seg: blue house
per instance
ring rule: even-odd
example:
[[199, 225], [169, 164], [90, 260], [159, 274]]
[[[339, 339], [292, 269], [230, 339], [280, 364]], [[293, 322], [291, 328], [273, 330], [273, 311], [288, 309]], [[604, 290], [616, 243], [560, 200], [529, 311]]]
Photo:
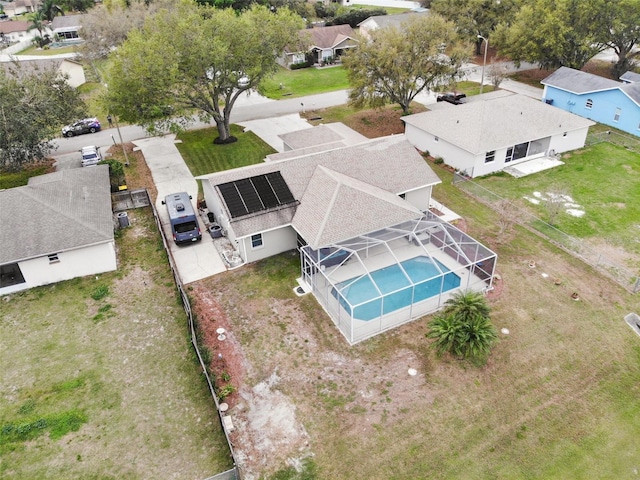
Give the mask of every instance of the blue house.
[[547, 103], [559, 108], [594, 121], [608, 125], [636, 136], [640, 136], [640, 83], [623, 83], [566, 67], [562, 67], [541, 82], [544, 86], [543, 100]]

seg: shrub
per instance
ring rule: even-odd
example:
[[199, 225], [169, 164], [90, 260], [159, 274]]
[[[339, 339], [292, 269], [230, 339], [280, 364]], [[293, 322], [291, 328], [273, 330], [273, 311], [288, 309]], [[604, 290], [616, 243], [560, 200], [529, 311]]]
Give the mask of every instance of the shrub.
[[443, 164], [444, 163], [444, 159], [442, 157], [438, 156], [437, 155], [434, 159], [434, 164], [439, 165]]
[[109, 289], [107, 285], [100, 285], [95, 289], [91, 295], [92, 298], [97, 301], [102, 299], [108, 295], [109, 293]]

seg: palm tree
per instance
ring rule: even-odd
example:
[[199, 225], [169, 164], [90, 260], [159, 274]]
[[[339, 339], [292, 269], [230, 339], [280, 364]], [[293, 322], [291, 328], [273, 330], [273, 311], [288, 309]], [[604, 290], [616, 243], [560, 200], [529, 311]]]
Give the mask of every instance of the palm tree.
[[43, 0], [41, 5], [39, 11], [48, 22], [51, 22], [58, 15], [63, 15], [64, 17], [64, 12], [60, 6], [55, 3], [55, 0]]
[[43, 35], [43, 32], [46, 30], [45, 19], [43, 14], [40, 10], [32, 15], [31, 20], [31, 24], [26, 31], [37, 30], [39, 35], [33, 40], [38, 44], [39, 47], [43, 47], [48, 41], [47, 35]]
[[440, 314], [435, 316], [429, 323], [429, 331], [425, 337], [435, 339], [432, 345], [439, 356], [446, 353], [475, 361], [481, 361], [485, 360], [497, 338], [496, 332], [490, 321], [490, 309], [483, 295], [478, 292], [467, 291], [454, 294], [445, 304], [445, 309]]

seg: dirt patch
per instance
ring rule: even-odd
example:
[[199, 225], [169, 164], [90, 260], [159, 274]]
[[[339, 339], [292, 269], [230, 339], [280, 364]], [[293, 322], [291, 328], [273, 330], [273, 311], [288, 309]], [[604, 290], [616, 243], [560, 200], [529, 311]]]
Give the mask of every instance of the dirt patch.
[[[402, 111], [396, 104], [379, 109], [363, 110], [354, 114], [343, 120], [346, 125], [368, 138], [376, 138], [396, 134], [404, 134], [404, 124], [401, 119]], [[318, 125], [323, 120], [309, 120], [311, 119], [324, 116], [325, 109], [308, 111], [303, 116], [314, 125]], [[411, 113], [419, 113], [427, 110], [423, 105], [416, 103], [411, 104]]]
[[[126, 183], [129, 190], [144, 188], [148, 190], [152, 203], [155, 203], [157, 196], [157, 190], [152, 176], [141, 151], [134, 151], [135, 146], [132, 142], [124, 144], [130, 166], [125, 166], [125, 173]], [[110, 147], [107, 151], [111, 158], [116, 159], [124, 164], [125, 160], [122, 148], [120, 145]]]

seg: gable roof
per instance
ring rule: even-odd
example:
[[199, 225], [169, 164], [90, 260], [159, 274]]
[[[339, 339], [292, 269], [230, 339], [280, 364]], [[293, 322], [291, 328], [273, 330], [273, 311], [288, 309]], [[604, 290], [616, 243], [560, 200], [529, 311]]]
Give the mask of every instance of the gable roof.
[[108, 165], [99, 165], [94, 167], [69, 169], [31, 178], [28, 185], [0, 191], [0, 226], [0, 265], [75, 249], [81, 247], [113, 241], [113, 226]]
[[542, 84], [551, 86], [574, 93], [580, 94], [606, 90], [616, 88], [620, 86], [620, 82], [602, 77], [578, 70], [567, 67], [562, 67], [541, 81]]
[[[335, 172], [396, 195], [427, 186], [441, 183], [439, 179], [412, 145], [401, 134], [366, 141], [360, 144], [313, 153], [286, 160], [268, 162], [198, 177], [195, 179], [209, 182], [219, 197], [220, 204], [224, 206], [224, 201], [216, 186], [225, 183], [268, 173], [279, 171], [284, 179], [297, 203], [276, 209], [229, 220], [234, 232], [238, 238], [280, 227], [291, 223], [297, 209], [302, 202], [316, 170], [319, 165]], [[365, 218], [365, 211], [361, 211], [362, 216], [353, 224], [364, 234], [372, 221]], [[231, 219], [227, 208], [226, 216]], [[343, 215], [350, 214], [345, 211]]]
[[395, 194], [322, 166], [318, 165], [313, 174], [292, 220], [292, 225], [309, 244], [314, 249], [406, 221], [422, 217], [423, 213], [418, 209]]
[[307, 35], [310, 35], [311, 39], [310, 47], [316, 47], [322, 49], [328, 49], [333, 47], [348, 39], [354, 39], [355, 33], [351, 26], [347, 24], [339, 25], [324, 27], [317, 27], [315, 28], [302, 30], [300, 34], [304, 41], [308, 39]]
[[4, 70], [7, 75], [12, 76], [19, 79], [36, 73], [51, 70], [58, 71], [64, 62], [69, 62], [80, 66], [82, 64], [72, 59], [64, 59], [43, 57], [42, 59], [26, 60], [20, 60], [16, 62], [1, 62], [0, 67]]
[[542, 84], [551, 86], [571, 93], [580, 94], [584, 94], [610, 90], [619, 90], [634, 102], [640, 106], [640, 83], [624, 83], [602, 77], [588, 73], [566, 67], [562, 67], [555, 72], [541, 81]]
[[83, 19], [87, 17], [87, 14], [79, 14], [77, 15], [73, 15], [55, 16], [51, 24], [50, 27], [53, 31], [60, 29], [81, 28]]
[[30, 22], [24, 21], [6, 21], [4, 22], [0, 22], [0, 33], [7, 34], [17, 32], [26, 32], [30, 26]]
[[491, 151], [548, 136], [589, 127], [596, 124], [592, 121], [523, 95], [511, 95], [497, 98], [490, 97], [484, 101], [475, 101], [442, 109], [401, 117], [404, 122], [450, 143], [475, 155], [479, 155]]

